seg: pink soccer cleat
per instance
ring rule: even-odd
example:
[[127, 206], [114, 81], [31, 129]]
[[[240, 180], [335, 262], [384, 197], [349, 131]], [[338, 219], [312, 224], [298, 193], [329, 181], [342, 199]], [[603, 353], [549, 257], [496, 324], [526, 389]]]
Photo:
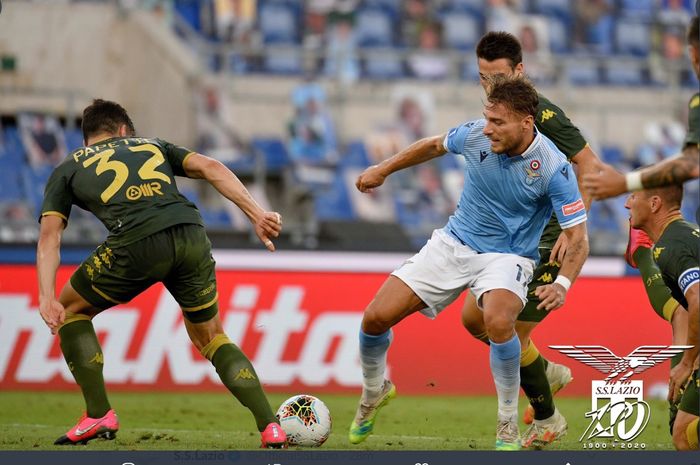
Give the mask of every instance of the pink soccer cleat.
[[652, 241], [646, 233], [640, 229], [632, 228], [630, 225], [628, 242], [625, 254], [625, 260], [632, 268], [637, 268], [637, 265], [634, 260], [633, 255], [639, 247], [643, 247], [651, 249], [654, 245]]
[[114, 439], [119, 428], [118, 417], [112, 408], [102, 417], [97, 419], [87, 417], [87, 414], [83, 414], [76, 426], [60, 437], [53, 443], [56, 445], [66, 445], [85, 444], [89, 441], [96, 438], [101, 438], [110, 440]]
[[286, 448], [287, 442], [286, 433], [282, 429], [279, 424], [275, 423], [270, 423], [261, 434], [261, 448]]

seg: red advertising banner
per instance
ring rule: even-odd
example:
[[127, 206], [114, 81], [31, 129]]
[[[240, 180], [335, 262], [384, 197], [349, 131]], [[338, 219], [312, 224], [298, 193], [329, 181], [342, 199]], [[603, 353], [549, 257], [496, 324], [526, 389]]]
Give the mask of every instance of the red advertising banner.
[[[357, 392], [361, 385], [357, 337], [363, 309], [387, 276], [383, 272], [219, 271], [219, 308], [227, 334], [248, 354], [268, 391]], [[93, 320], [105, 354], [104, 376], [111, 389], [131, 390], [146, 389], [184, 390], [221, 389], [214, 368], [190, 345], [178, 306], [166, 290], [158, 284], [129, 303], [106, 311]], [[605, 378], [603, 374], [547, 347], [551, 345], [600, 345], [623, 357], [642, 345], [666, 345], [671, 343], [670, 325], [655, 315], [648, 302], [640, 278], [580, 278], [569, 293], [566, 306], [550, 315], [532, 334], [543, 356], [571, 367], [575, 380], [562, 395], [590, 395], [591, 381]], [[494, 394], [488, 359], [488, 347], [472, 338], [460, 325], [461, 299], [432, 321], [417, 313], [398, 325], [389, 355], [389, 376], [406, 394]], [[74, 381], [62, 358], [56, 337], [52, 337], [38, 314], [36, 273], [34, 267], [0, 265], [0, 389], [72, 389]], [[649, 383], [668, 380], [669, 362], [634, 376]], [[58, 278], [59, 289], [68, 278], [74, 267], [60, 267]]]

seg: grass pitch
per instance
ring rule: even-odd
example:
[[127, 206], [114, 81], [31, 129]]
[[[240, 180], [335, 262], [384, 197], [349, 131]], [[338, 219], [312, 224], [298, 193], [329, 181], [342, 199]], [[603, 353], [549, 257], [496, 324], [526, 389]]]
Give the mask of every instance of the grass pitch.
[[[114, 441], [94, 440], [87, 446], [77, 446], [82, 450], [212, 450], [255, 449], [259, 448], [259, 436], [251, 415], [229, 395], [222, 393], [111, 393], [110, 401], [120, 418], [120, 431]], [[319, 395], [329, 408], [333, 419], [332, 434], [322, 449], [383, 450], [492, 450], [494, 445], [497, 406], [495, 397], [454, 397], [403, 396], [399, 394], [380, 414], [373, 435], [361, 445], [353, 446], [347, 441], [347, 433], [359, 397], [343, 395]], [[54, 446], [53, 441], [74, 425], [84, 408], [80, 393], [32, 392], [6, 392], [0, 392], [0, 450], [65, 450], [67, 446]], [[584, 450], [579, 438], [590, 424], [584, 413], [590, 409], [590, 398], [557, 398], [556, 403], [569, 422], [569, 434], [550, 447], [561, 450]], [[650, 420], [643, 433], [633, 441], [639, 446], [643, 443], [647, 450], [673, 450], [668, 428], [667, 402], [659, 400], [647, 400], [651, 408]], [[270, 399], [274, 409], [290, 395], [272, 394]], [[521, 413], [527, 401], [521, 396], [520, 403]], [[526, 429], [521, 423], [521, 433]]]

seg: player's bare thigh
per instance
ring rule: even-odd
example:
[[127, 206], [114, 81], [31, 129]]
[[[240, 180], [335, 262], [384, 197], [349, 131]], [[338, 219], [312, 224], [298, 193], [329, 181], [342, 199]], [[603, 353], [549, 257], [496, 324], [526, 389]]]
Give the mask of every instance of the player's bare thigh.
[[80, 314], [89, 316], [91, 319], [104, 310], [94, 306], [88, 302], [74, 289], [69, 280], [62, 289], [58, 300], [64, 307], [66, 314]]
[[523, 309], [523, 302], [516, 294], [509, 290], [505, 289], [494, 289], [483, 293], [481, 297], [485, 327], [490, 339], [496, 343], [502, 343], [506, 342], [512, 338], [513, 333], [518, 314]]
[[[482, 311], [478, 307], [474, 295], [469, 293], [465, 301], [462, 311], [462, 324], [470, 333], [474, 337], [484, 342], [488, 343], [488, 337]], [[533, 330], [537, 326], [538, 322], [516, 320], [515, 325], [515, 330], [521, 342], [522, 349], [526, 349], [529, 344], [530, 335]]]
[[365, 333], [375, 335], [384, 333], [407, 316], [428, 307], [416, 294], [411, 288], [400, 279], [390, 274], [373, 299], [366, 308], [363, 316], [362, 325], [362, 329]]

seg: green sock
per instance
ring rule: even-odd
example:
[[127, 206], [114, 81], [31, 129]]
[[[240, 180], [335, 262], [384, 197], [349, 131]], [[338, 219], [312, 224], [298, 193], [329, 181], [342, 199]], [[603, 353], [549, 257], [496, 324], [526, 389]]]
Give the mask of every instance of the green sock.
[[670, 321], [671, 312], [678, 306], [678, 302], [672, 298], [670, 289], [664, 283], [661, 273], [653, 258], [652, 249], [639, 246], [633, 255], [634, 259], [642, 276], [646, 292], [649, 300], [654, 310], [660, 317]]
[[543, 358], [532, 340], [529, 341], [528, 347], [521, 353], [521, 365], [520, 370], [521, 386], [533, 407], [535, 412], [534, 416], [536, 420], [546, 419], [550, 417], [554, 414], [554, 405], [552, 395], [546, 373], [546, 366], [550, 363]]
[[91, 418], [101, 418], [111, 409], [107, 396], [103, 376], [103, 367], [104, 363], [103, 356], [92, 322], [88, 320], [77, 320], [64, 325], [59, 329], [60, 343], [61, 349], [68, 366], [81, 390], [86, 403], [87, 416]]
[[246, 356], [235, 344], [230, 343], [221, 345], [214, 354], [211, 360], [222, 382], [239, 401], [242, 405], [249, 409], [254, 416], [258, 430], [262, 432], [269, 423], [278, 422], [264, 393], [254, 368]]

